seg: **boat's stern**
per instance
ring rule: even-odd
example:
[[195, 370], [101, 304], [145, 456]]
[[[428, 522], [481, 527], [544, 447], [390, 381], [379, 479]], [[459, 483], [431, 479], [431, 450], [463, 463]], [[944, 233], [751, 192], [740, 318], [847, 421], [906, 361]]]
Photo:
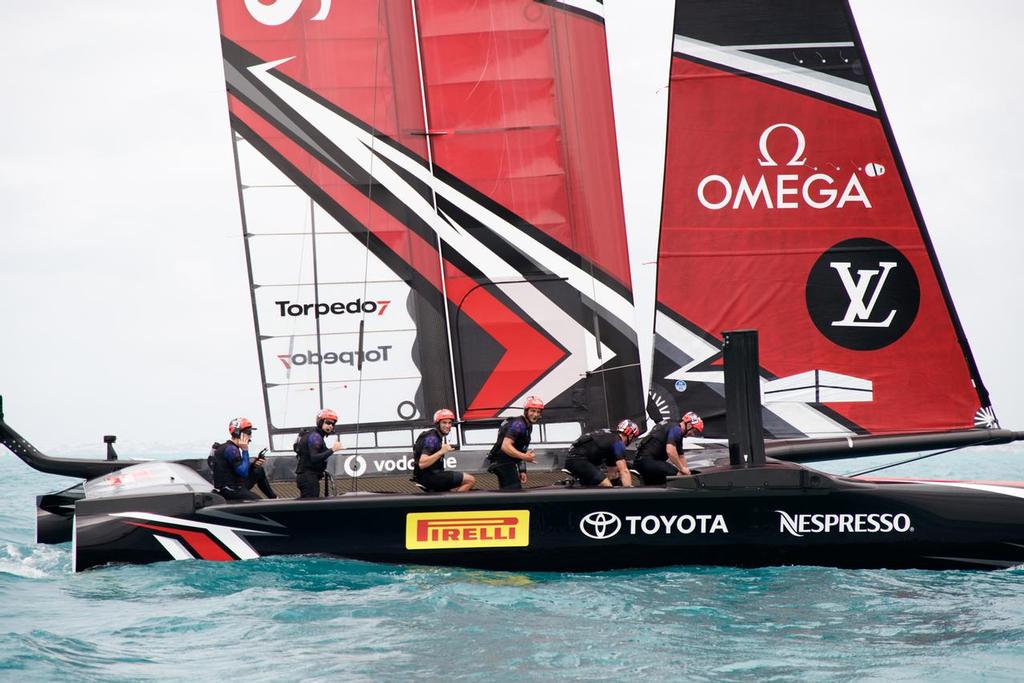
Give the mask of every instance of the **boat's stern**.
[[82, 487], [83, 496], [73, 501], [73, 511], [70, 531], [73, 549], [72, 567], [75, 572], [110, 562], [146, 563], [167, 559], [169, 551], [174, 558], [175, 544], [181, 545], [174, 533], [156, 534], [151, 532], [160, 525], [153, 520], [192, 515], [197, 509], [224, 502], [209, 482], [191, 468], [173, 462], [151, 462], [129, 467], [86, 482]]

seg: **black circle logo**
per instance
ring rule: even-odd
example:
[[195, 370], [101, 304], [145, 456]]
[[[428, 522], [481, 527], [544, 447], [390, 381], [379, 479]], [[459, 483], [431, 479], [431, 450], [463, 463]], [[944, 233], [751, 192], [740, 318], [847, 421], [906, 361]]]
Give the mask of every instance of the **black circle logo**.
[[397, 405], [397, 413], [400, 418], [407, 421], [414, 419], [417, 415], [419, 411], [414, 401], [404, 400]]
[[820, 332], [831, 341], [842, 347], [854, 350], [876, 350], [895, 342], [910, 328], [916, 317], [920, 302], [920, 289], [918, 279], [908, 259], [893, 246], [874, 238], [855, 238], [836, 244], [819, 257], [809, 273], [806, 288], [806, 303], [809, 315]]

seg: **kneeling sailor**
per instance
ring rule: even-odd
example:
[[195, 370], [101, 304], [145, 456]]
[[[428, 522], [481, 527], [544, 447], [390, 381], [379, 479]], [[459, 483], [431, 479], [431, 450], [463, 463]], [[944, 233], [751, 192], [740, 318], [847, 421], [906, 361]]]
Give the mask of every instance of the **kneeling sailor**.
[[692, 411], [682, 416], [679, 423], [665, 422], [658, 425], [640, 441], [634, 467], [643, 478], [645, 485], [665, 485], [668, 476], [685, 475], [691, 474], [683, 452], [683, 439], [687, 436], [703, 432], [703, 419]]
[[611, 479], [599, 469], [602, 464], [616, 469], [618, 478], [624, 487], [632, 487], [632, 478], [625, 460], [625, 449], [639, 433], [639, 427], [629, 419], [620, 421], [614, 432], [607, 430], [599, 430], [582, 435], [571, 446], [565, 466], [584, 486], [612, 487]]
[[447, 437], [453, 427], [455, 416], [451, 410], [445, 408], [436, 411], [434, 415], [434, 427], [420, 433], [414, 443], [413, 456], [413, 480], [430, 491], [437, 492], [445, 491], [464, 492], [469, 491], [475, 483], [475, 477], [471, 474], [455, 471], [446, 471], [443, 462], [445, 455], [456, 449], [447, 442]]

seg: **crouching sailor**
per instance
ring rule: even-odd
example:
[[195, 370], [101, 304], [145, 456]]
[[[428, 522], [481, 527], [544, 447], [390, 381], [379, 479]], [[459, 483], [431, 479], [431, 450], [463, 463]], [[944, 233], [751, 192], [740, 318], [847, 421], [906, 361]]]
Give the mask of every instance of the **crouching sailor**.
[[232, 420], [229, 425], [230, 440], [223, 444], [215, 444], [207, 461], [213, 473], [214, 486], [218, 493], [228, 500], [259, 500], [259, 497], [250, 490], [255, 484], [267, 498], [277, 498], [268, 480], [264, 467], [265, 461], [264, 452], [260, 453], [254, 460], [250, 460], [248, 448], [255, 428], [247, 418], [241, 417]]
[[439, 492], [444, 491], [465, 492], [470, 490], [475, 483], [475, 477], [471, 474], [454, 471], [445, 471], [444, 462], [445, 455], [456, 449], [446, 441], [453, 426], [456, 415], [449, 409], [440, 409], [434, 413], [434, 427], [420, 433], [415, 441], [413, 451], [413, 480], [421, 485], [429, 491]]
[[[632, 487], [632, 478], [625, 460], [625, 449], [639, 433], [639, 427], [629, 419], [620, 421], [614, 432], [609, 430], [599, 430], [582, 435], [571, 445], [565, 466], [584, 486], [612, 487], [611, 479], [620, 479], [622, 486]], [[600, 468], [601, 464], [613, 469], [607, 477]]]
[[634, 467], [643, 478], [645, 485], [665, 485], [668, 476], [687, 475], [691, 473], [688, 467], [683, 450], [683, 438], [703, 432], [703, 419], [692, 411], [682, 416], [678, 424], [673, 422], [664, 422], [658, 425], [640, 441]]
[[329, 457], [343, 448], [339, 441], [328, 447], [325, 440], [333, 431], [338, 420], [337, 414], [332, 409], [323, 409], [316, 415], [316, 429], [300, 431], [293, 448], [297, 455], [296, 476], [296, 484], [301, 498], [316, 498], [320, 496], [319, 483], [324, 477], [327, 467]]
[[530, 444], [533, 425], [540, 421], [545, 404], [537, 396], [530, 396], [526, 399], [523, 415], [504, 420], [499, 427], [496, 441], [489, 454], [488, 458], [492, 463], [488, 470], [497, 476], [500, 490], [520, 490], [527, 480], [526, 463], [535, 461], [535, 454], [530, 448]]

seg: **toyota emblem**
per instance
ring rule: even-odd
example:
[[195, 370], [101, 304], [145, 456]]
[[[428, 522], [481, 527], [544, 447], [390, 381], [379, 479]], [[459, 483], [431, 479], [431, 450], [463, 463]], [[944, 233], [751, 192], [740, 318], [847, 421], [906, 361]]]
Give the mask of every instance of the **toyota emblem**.
[[616, 535], [620, 531], [622, 524], [618, 516], [612, 513], [604, 511], [596, 511], [588, 514], [581, 519], [579, 526], [581, 532], [586, 536], [593, 539], [598, 540], [606, 539]]

